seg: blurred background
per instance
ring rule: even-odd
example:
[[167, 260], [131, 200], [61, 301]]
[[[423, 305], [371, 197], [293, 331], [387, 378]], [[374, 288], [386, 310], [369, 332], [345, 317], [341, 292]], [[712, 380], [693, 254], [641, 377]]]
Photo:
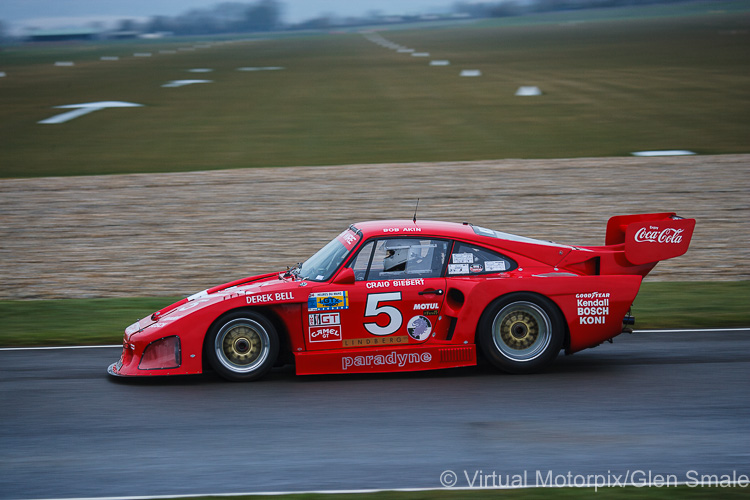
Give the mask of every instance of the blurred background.
[[[255, 384], [227, 384], [208, 376], [113, 382], [104, 370], [119, 357], [124, 327], [183, 296], [248, 275], [279, 270], [305, 259], [354, 221], [411, 218], [419, 199], [418, 218], [462, 222], [567, 244], [602, 245], [607, 219], [618, 214], [672, 211], [698, 221], [688, 254], [659, 264], [646, 280], [633, 309], [640, 328], [721, 328], [750, 326], [750, 1], [551, 0], [269, 0], [226, 2], [209, 0], [1, 0], [0, 10], [0, 400], [0, 478], [0, 498], [103, 497], [316, 489], [420, 487], [438, 488], [441, 471], [520, 472], [623, 474], [638, 469], [684, 476], [687, 470], [748, 477], [747, 331], [622, 334], [614, 344], [560, 359], [548, 372], [525, 377], [505, 376], [483, 366], [425, 373], [295, 378], [290, 366]], [[651, 488], [647, 497], [727, 496], [726, 490]], [[46, 346], [94, 345], [94, 349], [46, 350]], [[6, 350], [7, 346], [45, 345], [45, 350]], [[559, 494], [579, 498], [583, 487]], [[405, 498], [432, 498], [434, 491]]]
[[618, 213], [676, 211], [699, 221], [689, 256], [660, 264], [649, 280], [748, 280], [748, 212], [750, 132], [750, 4], [745, 1], [679, 2], [591, 0], [482, 1], [257, 1], [253, 2], [173, 1], [4, 1], [0, 6], [0, 141], [0, 270], [3, 299], [185, 295], [237, 277], [284, 268], [306, 258], [350, 223], [370, 219], [410, 218], [419, 197], [419, 217], [471, 222], [509, 232], [574, 244], [601, 244], [607, 218]]

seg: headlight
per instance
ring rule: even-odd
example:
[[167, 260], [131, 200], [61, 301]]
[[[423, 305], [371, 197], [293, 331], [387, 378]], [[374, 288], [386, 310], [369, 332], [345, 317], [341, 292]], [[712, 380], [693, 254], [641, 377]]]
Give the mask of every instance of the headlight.
[[144, 370], [178, 368], [181, 364], [181, 357], [180, 340], [178, 336], [170, 336], [155, 341], [149, 344], [144, 351], [139, 364], [139, 369]]

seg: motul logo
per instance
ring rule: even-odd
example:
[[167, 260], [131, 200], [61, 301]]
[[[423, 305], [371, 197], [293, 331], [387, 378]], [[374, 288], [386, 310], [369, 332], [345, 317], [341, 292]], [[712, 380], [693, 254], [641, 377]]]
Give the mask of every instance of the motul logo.
[[636, 242], [646, 242], [657, 243], [678, 244], [682, 242], [682, 234], [685, 229], [666, 228], [661, 231], [658, 227], [650, 226], [648, 228], [644, 227], [638, 230], [635, 235], [634, 238]]

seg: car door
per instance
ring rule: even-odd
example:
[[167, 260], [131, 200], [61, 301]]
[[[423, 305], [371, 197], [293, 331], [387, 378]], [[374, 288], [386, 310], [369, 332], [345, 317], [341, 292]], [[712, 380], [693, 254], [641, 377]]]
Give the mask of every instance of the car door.
[[393, 237], [372, 239], [366, 242], [348, 265], [354, 272], [356, 283], [345, 285], [329, 285], [316, 289], [309, 299], [307, 315], [309, 338], [308, 348], [312, 350], [347, 348], [357, 349], [370, 347], [407, 345], [424, 343], [442, 328], [440, 313], [445, 295], [446, 280], [443, 275], [451, 245], [449, 240], [422, 238]]

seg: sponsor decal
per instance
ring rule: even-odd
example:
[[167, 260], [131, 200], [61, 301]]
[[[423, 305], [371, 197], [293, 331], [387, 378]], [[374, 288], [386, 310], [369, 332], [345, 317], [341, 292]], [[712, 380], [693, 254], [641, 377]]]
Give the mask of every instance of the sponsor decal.
[[276, 302], [294, 299], [292, 292], [279, 292], [275, 293], [261, 294], [246, 295], [246, 300], [247, 304], [257, 304], [271, 302]]
[[428, 310], [439, 309], [440, 305], [440, 304], [436, 302], [434, 303], [430, 303], [414, 304], [413, 309], [414, 310]]
[[340, 341], [342, 340], [341, 325], [331, 325], [333, 326], [321, 327], [309, 327], [309, 336], [310, 342], [317, 342]]
[[342, 243], [347, 249], [347, 250], [351, 250], [356, 244], [358, 240], [357, 234], [350, 229], [348, 229], [343, 232], [337, 236], [338, 241]]
[[448, 269], [448, 273], [451, 274], [469, 274], [469, 265], [467, 264], [449, 264]]
[[344, 291], [338, 291], [334, 292], [323, 292], [310, 294], [308, 298], [308, 311], [310, 312], [348, 309], [349, 305], [348, 292]]
[[336, 325], [340, 324], [340, 313], [336, 312], [330, 312], [332, 313], [327, 313], [309, 314], [309, 326], [323, 326]]
[[342, 341], [342, 336], [340, 322], [340, 314], [337, 312], [322, 313], [309, 314], [309, 338], [310, 342]]
[[356, 242], [357, 238], [356, 235], [355, 235], [350, 232], [345, 232], [342, 237], [346, 245], [349, 246]]
[[418, 341], [425, 341], [430, 335], [432, 326], [430, 320], [424, 316], [419, 315], [411, 318], [407, 325], [407, 331], [412, 338]]
[[507, 269], [507, 263], [504, 261], [485, 261], [485, 270], [489, 272], [504, 271]]
[[457, 264], [473, 264], [473, 253], [456, 253], [452, 255], [452, 263]]
[[395, 351], [385, 355], [348, 356], [342, 356], [342, 369], [346, 370], [350, 367], [354, 366], [361, 367], [384, 366], [393, 366], [404, 367], [407, 365], [412, 365], [425, 363], [429, 363], [433, 360], [431, 354], [426, 352], [422, 353], [413, 352], [411, 353], [396, 353]]
[[604, 324], [609, 314], [609, 305], [610, 293], [602, 292], [591, 292], [576, 295], [577, 307], [577, 312], [580, 325]]
[[682, 242], [684, 229], [678, 229], [669, 227], [661, 230], [658, 226], [649, 226], [648, 228], [644, 227], [638, 230], [635, 235], [634, 238], [636, 242], [662, 243], [671, 244], [678, 244]]
[[393, 345], [408, 344], [408, 336], [394, 336], [392, 337], [375, 337], [367, 338], [347, 339], [343, 341], [343, 347], [362, 347], [382, 345]]
[[400, 229], [397, 227], [394, 227], [390, 228], [384, 228], [383, 231], [385, 233], [392, 233], [401, 231], [404, 232], [421, 232], [422, 230], [421, 228], [417, 227], [405, 227]]
[[420, 286], [424, 285], [425, 281], [421, 277], [416, 279], [404, 279], [400, 280], [378, 281], [374, 281], [366, 283], [366, 288], [370, 289], [377, 288], [401, 287], [416, 286]]
[[483, 271], [483, 267], [480, 265], [471, 265], [470, 268], [470, 272], [473, 273], [480, 273]]

